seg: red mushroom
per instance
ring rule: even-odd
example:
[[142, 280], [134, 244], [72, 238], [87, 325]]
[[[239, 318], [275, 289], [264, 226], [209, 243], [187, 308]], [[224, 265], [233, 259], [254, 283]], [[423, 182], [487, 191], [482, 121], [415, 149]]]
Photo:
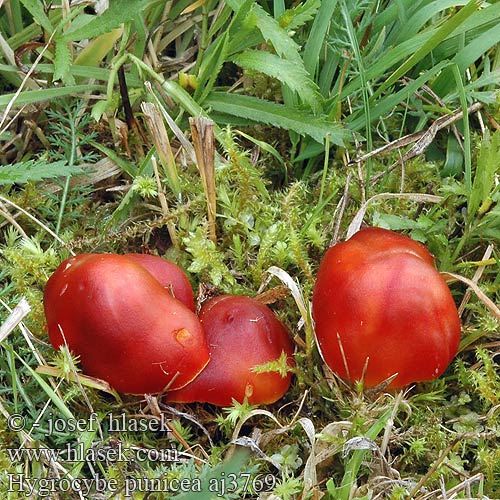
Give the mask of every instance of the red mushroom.
[[221, 406], [230, 406], [233, 399], [241, 403], [246, 398], [250, 404], [266, 404], [274, 402], [283, 396], [288, 389], [291, 381], [291, 376], [289, 372], [284, 376], [277, 372], [255, 373], [252, 368], [278, 359], [285, 352], [288, 366], [293, 366], [293, 347], [287, 330], [268, 307], [254, 299], [242, 296], [223, 295], [211, 299], [203, 305], [199, 316], [207, 336], [211, 356], [211, 360], [205, 369], [193, 382], [181, 389], [167, 393], [167, 400], [174, 402], [206, 402]]
[[353, 382], [363, 380], [365, 387], [375, 386], [396, 374], [389, 387], [403, 387], [410, 383], [431, 380], [443, 373], [457, 352], [461, 329], [458, 312], [448, 286], [434, 266], [434, 259], [423, 245], [405, 236], [380, 228], [365, 228], [346, 241], [331, 247], [324, 256], [318, 271], [312, 301], [312, 309], [318, 345], [326, 364], [340, 376]]
[[135, 394], [160, 392], [167, 387], [177, 389], [187, 384], [197, 376], [209, 361], [209, 353], [205, 335], [197, 316], [183, 304], [171, 296], [149, 272], [133, 260], [124, 256], [111, 254], [82, 254], [64, 261], [49, 279], [44, 292], [44, 305], [51, 343], [56, 349], [66, 343], [71, 351], [80, 357], [82, 367], [87, 374], [106, 380], [118, 391]]
[[176, 264], [168, 260], [158, 256], [146, 254], [129, 253], [124, 256], [133, 260], [141, 265], [145, 268], [160, 282], [162, 286], [168, 290], [171, 295], [182, 302], [191, 310], [195, 312], [195, 306], [192, 288], [188, 278], [182, 269]]

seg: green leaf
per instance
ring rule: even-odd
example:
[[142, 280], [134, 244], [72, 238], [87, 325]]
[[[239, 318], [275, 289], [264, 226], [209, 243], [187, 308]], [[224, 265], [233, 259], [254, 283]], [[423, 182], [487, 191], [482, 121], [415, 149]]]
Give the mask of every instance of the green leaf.
[[115, 43], [120, 37], [122, 34], [122, 29], [114, 29], [90, 41], [88, 45], [80, 51], [74, 62], [75, 65], [88, 66], [98, 66], [107, 54], [112, 50]]
[[0, 109], [5, 108], [14, 97], [16, 106], [34, 103], [75, 94], [79, 94], [91, 91], [106, 91], [106, 87], [99, 85], [74, 85], [70, 86], [31, 91], [24, 91], [18, 95], [14, 93], [10, 94], [0, 95]]
[[226, 60], [228, 53], [228, 32], [225, 32], [211, 45], [204, 55], [200, 68], [198, 76], [198, 87], [194, 95], [197, 102], [201, 104], [212, 89], [223, 65]]
[[55, 45], [54, 72], [53, 77], [54, 81], [61, 80], [65, 84], [70, 85], [75, 84], [74, 79], [70, 72], [72, 64], [72, 57], [67, 42], [59, 38], [56, 42]]
[[[480, 59], [487, 51], [500, 42], [500, 30], [497, 25], [481, 35], [476, 37], [453, 57], [452, 61], [456, 63], [460, 71], [463, 72], [476, 61]], [[440, 95], [444, 95], [455, 88], [455, 83], [450, 69], [445, 70], [436, 80], [433, 86], [433, 90]]]
[[[427, 82], [442, 70], [446, 66], [449, 64], [445, 61], [438, 64], [395, 93], [389, 93], [384, 97], [380, 99], [376, 105], [371, 104], [370, 115], [371, 120], [373, 121], [378, 119], [387, 113], [389, 113], [397, 106], [411, 95], [422, 85]], [[366, 123], [364, 114], [359, 115], [359, 113], [347, 117], [346, 122], [349, 123], [349, 129], [356, 131], [361, 130]]]
[[272, 44], [275, 50], [278, 55], [303, 66], [302, 60], [299, 54], [299, 46], [290, 36], [288, 32], [281, 27], [278, 21], [273, 18], [261, 7], [256, 5], [254, 9], [254, 12], [257, 17], [256, 27], [261, 31], [263, 38]]
[[444, 11], [451, 8], [463, 6], [467, 4], [467, 0], [439, 0], [431, 2], [427, 5], [423, 5], [421, 8], [415, 10], [415, 13], [410, 17], [405, 25], [405, 30], [400, 30], [398, 40], [400, 42], [408, 39], [419, 31], [427, 23], [432, 21], [439, 14]]
[[43, 7], [43, 3], [38, 0], [21, 0], [22, 3], [32, 16], [36, 23], [42, 26], [44, 30], [51, 34], [55, 30], [50, 20], [46, 14]]
[[482, 0], [471, 0], [468, 4], [457, 12], [454, 16], [449, 19], [422, 45], [402, 64], [393, 72], [380, 88], [377, 94], [379, 94], [393, 84], [419, 62], [447, 37], [480, 7]]
[[122, 24], [133, 20], [140, 15], [146, 6], [150, 3], [149, 0], [112, 0], [108, 8], [101, 16], [91, 16], [90, 21], [83, 26], [74, 29], [70, 29], [65, 33], [64, 38], [68, 41], [72, 41], [86, 39], [90, 39], [111, 31], [117, 28]]
[[14, 353], [18, 360], [23, 364], [30, 374], [33, 379], [36, 380], [40, 387], [51, 400], [65, 418], [74, 420], [74, 416], [71, 411], [64, 402], [41, 376], [33, 370], [19, 354]]
[[169, 498], [173, 500], [203, 500], [215, 498], [227, 498], [225, 489], [225, 485], [229, 484], [227, 478], [236, 478], [232, 484], [237, 483], [242, 491], [242, 496], [246, 496], [245, 491], [248, 482], [247, 477], [250, 477], [250, 473], [244, 472], [244, 468], [247, 464], [250, 458], [250, 451], [242, 447], [236, 449], [230, 458], [218, 464], [212, 468], [207, 467], [203, 469], [199, 476], [200, 486], [199, 490], [182, 493]]
[[305, 46], [303, 59], [305, 63], [306, 70], [312, 75], [314, 75], [319, 63], [319, 56], [332, 19], [333, 13], [337, 4], [337, 0], [322, 0], [320, 8], [316, 15], [308, 40]]
[[28, 161], [0, 167], [0, 185], [20, 184], [32, 181], [39, 181], [45, 179], [61, 177], [76, 174], [81, 174], [82, 170], [76, 167], [70, 167], [65, 160], [59, 161], [52, 163], [47, 163], [42, 160], [30, 160]]
[[498, 130], [493, 134], [486, 133], [482, 141], [477, 160], [477, 165], [471, 192], [468, 202], [468, 216], [471, 220], [477, 213], [479, 208], [491, 195], [495, 182], [495, 176], [498, 171], [498, 166], [500, 155], [500, 132]]
[[247, 70], [251, 70], [260, 72], [277, 79], [288, 86], [292, 91], [296, 92], [305, 103], [309, 104], [315, 112], [320, 108], [319, 99], [319, 92], [317, 86], [309, 77], [307, 72], [303, 66], [291, 61], [281, 58], [276, 55], [267, 52], [255, 50], [248, 50], [233, 58], [233, 62]]
[[308, 135], [320, 143], [324, 142], [326, 135], [330, 133], [330, 142], [343, 147], [346, 134], [340, 125], [336, 122], [317, 117], [309, 113], [292, 109], [280, 104], [268, 102], [255, 97], [214, 92], [207, 99], [206, 104], [216, 111], [250, 120], [259, 123], [264, 123], [288, 130], [292, 130], [302, 135]]
[[314, 17], [321, 5], [321, 0], [307, 0], [291, 9], [286, 10], [278, 19], [280, 26], [288, 30], [293, 30], [303, 25], [314, 18]]
[[228, 40], [230, 44], [228, 50], [229, 54], [236, 54], [247, 48], [254, 46], [263, 42], [262, 36], [256, 25], [257, 21], [257, 17], [254, 12], [253, 8], [255, 4], [252, 0], [228, 0], [227, 4], [234, 10], [235, 14], [228, 29]]

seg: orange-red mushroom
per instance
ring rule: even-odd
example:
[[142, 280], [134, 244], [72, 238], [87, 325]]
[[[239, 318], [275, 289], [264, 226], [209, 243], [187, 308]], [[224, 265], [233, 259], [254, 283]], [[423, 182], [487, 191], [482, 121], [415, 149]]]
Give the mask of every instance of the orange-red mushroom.
[[187, 307], [193, 311], [195, 310], [194, 296], [190, 282], [183, 270], [176, 264], [168, 260], [158, 256], [146, 254], [129, 253], [124, 256], [133, 260], [141, 265], [151, 273], [172, 296], [184, 303]]
[[154, 393], [162, 391], [167, 387], [175, 389], [180, 388], [192, 381], [209, 362], [208, 344], [200, 322], [196, 315], [182, 303], [173, 297], [143, 266], [124, 256], [112, 254], [82, 254], [64, 261], [49, 279], [44, 292], [44, 306], [51, 343], [56, 349], [67, 343], [70, 350], [80, 357], [82, 367], [87, 374], [107, 381], [118, 391], [131, 394]]
[[448, 286], [434, 266], [434, 260], [424, 245], [397, 233], [379, 228], [364, 228], [347, 241], [335, 245], [327, 251], [319, 267], [312, 300], [312, 309], [318, 345], [326, 364], [340, 376], [353, 382], [363, 380], [365, 387], [375, 386], [394, 376], [389, 387], [402, 387], [411, 383], [434, 379], [443, 373], [457, 352], [461, 330], [458, 312]]
[[246, 399], [251, 404], [266, 404], [275, 402], [283, 396], [288, 389], [291, 381], [291, 376], [289, 372], [284, 376], [276, 371], [256, 373], [253, 368], [277, 360], [285, 353], [288, 367], [293, 365], [293, 347], [287, 330], [268, 307], [254, 299], [243, 296], [224, 295], [213, 298], [203, 305], [199, 316], [206, 334], [211, 355], [210, 363], [195, 380], [180, 390], [168, 392], [166, 398], [173, 402], [206, 402], [221, 406], [230, 406], [233, 399], [241, 403]]

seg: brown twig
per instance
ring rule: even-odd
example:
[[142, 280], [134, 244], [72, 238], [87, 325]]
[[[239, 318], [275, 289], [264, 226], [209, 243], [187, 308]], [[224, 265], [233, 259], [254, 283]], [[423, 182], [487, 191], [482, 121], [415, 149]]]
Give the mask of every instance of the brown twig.
[[[438, 131], [453, 124], [463, 117], [463, 110], [457, 110], [457, 111], [439, 118], [434, 121], [427, 130], [410, 134], [370, 152], [349, 162], [349, 165], [354, 165], [379, 155], [385, 153], [413, 144], [413, 145], [402, 157], [391, 165], [387, 170], [372, 177], [371, 182], [372, 184], [376, 182], [399, 165], [410, 159], [422, 154], [433, 141]], [[477, 111], [484, 105], [478, 102], [468, 107], [468, 115]]]

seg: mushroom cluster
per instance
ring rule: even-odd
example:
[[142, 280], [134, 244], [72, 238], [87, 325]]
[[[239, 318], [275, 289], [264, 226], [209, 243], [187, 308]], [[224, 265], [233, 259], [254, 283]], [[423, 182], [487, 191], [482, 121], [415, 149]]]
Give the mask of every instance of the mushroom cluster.
[[119, 392], [135, 394], [167, 392], [167, 399], [186, 402], [202, 401], [220, 405], [230, 405], [233, 399], [242, 403], [246, 398], [251, 404], [271, 403], [282, 397], [290, 385], [291, 373], [282, 374], [277, 371], [261, 371], [255, 367], [279, 360], [284, 352], [288, 363], [292, 365], [293, 346], [287, 330], [268, 307], [249, 297], [226, 296], [216, 297], [204, 305], [198, 317], [195, 313], [194, 298], [189, 280], [180, 267], [158, 256], [137, 254], [82, 254], [64, 261], [49, 279], [44, 292], [44, 305], [50, 340], [55, 349], [65, 345], [78, 356], [86, 374], [108, 381]]
[[[164, 393], [170, 402], [205, 402], [223, 406], [246, 400], [252, 404], [268, 404], [279, 400], [290, 387], [293, 364], [293, 347], [288, 330], [267, 306], [250, 297], [224, 295], [207, 300], [197, 315], [191, 284], [182, 269], [175, 264], [157, 256], [137, 254], [82, 254], [64, 261], [49, 279], [44, 294], [44, 304], [50, 340], [55, 349], [65, 345], [79, 358], [86, 374], [106, 380], [118, 391], [131, 394]], [[434, 266], [434, 258], [423, 245], [405, 236], [381, 228], [364, 228], [347, 241], [335, 245], [328, 250], [320, 264], [312, 296], [312, 308], [317, 345], [325, 363], [341, 377], [351, 382], [363, 381], [365, 388], [385, 383], [394, 388], [435, 378], [442, 374], [457, 353], [461, 330], [459, 315], [448, 286]]]

